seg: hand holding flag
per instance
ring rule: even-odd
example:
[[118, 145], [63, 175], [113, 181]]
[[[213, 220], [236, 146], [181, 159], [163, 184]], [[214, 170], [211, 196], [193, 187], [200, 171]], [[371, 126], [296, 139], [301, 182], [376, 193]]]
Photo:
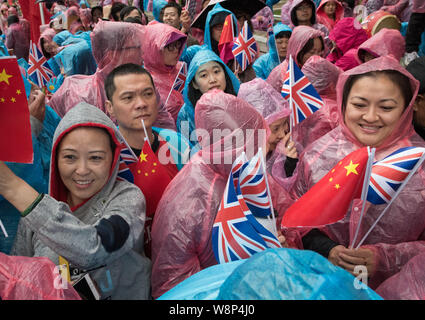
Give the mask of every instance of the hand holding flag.
[[37, 47], [35, 43], [31, 41], [30, 46], [28, 75], [31, 80], [41, 88], [45, 87], [48, 83], [51, 78], [54, 77], [54, 73], [48, 64], [47, 60]]

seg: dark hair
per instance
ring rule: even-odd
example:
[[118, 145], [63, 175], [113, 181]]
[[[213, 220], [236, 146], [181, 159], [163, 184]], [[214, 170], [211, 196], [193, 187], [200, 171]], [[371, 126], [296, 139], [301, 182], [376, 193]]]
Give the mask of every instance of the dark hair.
[[409, 78], [403, 74], [395, 70], [383, 70], [379, 71], [373, 71], [361, 74], [353, 75], [349, 77], [345, 83], [343, 90], [342, 105], [342, 112], [345, 112], [348, 96], [350, 92], [352, 87], [356, 81], [364, 77], [371, 77], [375, 78], [381, 75], [386, 75], [389, 79], [391, 81], [398, 86], [403, 96], [405, 105], [404, 108], [408, 106], [411, 101], [413, 97], [413, 94]]
[[9, 26], [15, 23], [19, 23], [19, 19], [18, 16], [14, 15], [10, 15], [9, 17], [8, 15], [7, 22], [8, 26]]
[[100, 11], [103, 16], [103, 7], [99, 6], [94, 6], [96, 7], [92, 7], [91, 10], [91, 15], [93, 16], [95, 11], [98, 10]]
[[115, 2], [112, 6], [111, 11], [111, 15], [114, 21], [119, 21], [119, 15], [121, 10], [126, 7], [126, 5], [120, 2]]
[[123, 22], [133, 23], [137, 23], [138, 24], [143, 25], [143, 23], [140, 17], [136, 16], [137, 17], [128, 17], [123, 20]]
[[117, 67], [110, 72], [106, 78], [104, 84], [105, 92], [108, 100], [112, 101], [112, 97], [116, 89], [114, 82], [115, 77], [120, 76], [132, 74], [144, 74], [149, 77], [155, 90], [155, 85], [152, 77], [150, 73], [143, 67], [139, 65], [132, 63], [126, 63], [128, 64], [123, 64]]
[[420, 85], [418, 94], [424, 94], [425, 92], [425, 56], [424, 56], [417, 58], [411, 62], [410, 62], [406, 68], [406, 70], [410, 72], [416, 80], [417, 79], [420, 83]]
[[292, 10], [290, 16], [291, 16], [291, 20], [294, 25], [294, 26], [298, 26], [299, 23], [297, 17], [296, 12], [297, 8], [301, 6], [304, 2], [305, 3], [311, 6], [312, 10], [312, 15], [310, 21], [312, 26], [313, 25], [316, 23], [316, 18], [315, 7], [314, 3], [310, 0], [304, 0]]
[[[195, 78], [194, 76], [192, 80], [189, 84], [188, 89], [188, 98], [189, 100], [192, 104], [193, 108], [195, 108], [197, 102], [203, 94], [200, 90], [194, 88], [193, 85], [194, 80], [195, 82]], [[220, 62], [213, 60], [212, 61], [218, 62], [222, 68], [225, 75], [226, 83], [226, 89], [223, 91], [226, 93], [231, 94], [235, 96], [237, 96], [237, 95], [233, 87], [232, 81], [227, 73], [225, 68], [223, 64]]]
[[[314, 40], [315, 38], [310, 38], [306, 43], [302, 49], [301, 49], [297, 55], [297, 60], [298, 64], [302, 64], [301, 63], [302, 57], [312, 49], [313, 49], [314, 45]], [[322, 51], [324, 48], [324, 42], [322, 37], [320, 36], [316, 38], [319, 38], [320, 39], [322, 46]], [[298, 66], [301, 67], [300, 65]]]
[[291, 31], [282, 31], [280, 32], [275, 35], [275, 39], [286, 38], [290, 39], [289, 38], [291, 37], [292, 33]]
[[120, 20], [123, 21], [124, 21], [125, 17], [130, 14], [133, 10], [137, 10], [142, 18], [143, 14], [143, 12], [138, 8], [134, 6], [125, 6], [120, 12]]
[[163, 19], [163, 16], [165, 9], [170, 7], [178, 9], [177, 10], [178, 16], [180, 16], [182, 11], [182, 7], [177, 3], [173, 2], [169, 2], [161, 9], [159, 19], [162, 23]]

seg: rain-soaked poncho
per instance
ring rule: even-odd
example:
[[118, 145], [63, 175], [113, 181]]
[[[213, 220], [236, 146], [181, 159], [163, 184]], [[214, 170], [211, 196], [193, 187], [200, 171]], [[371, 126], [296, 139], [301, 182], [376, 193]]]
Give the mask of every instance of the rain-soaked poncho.
[[[344, 8], [341, 3], [337, 0], [324, 0], [322, 1], [321, 1], [317, 8], [316, 13], [317, 18], [318, 22], [324, 25], [329, 31], [330, 32], [338, 21], [340, 21], [344, 16]], [[324, 11], [324, 5], [329, 2], [332, 1], [335, 3], [336, 7], [335, 15], [335, 19], [330, 19]]]
[[355, 67], [360, 64], [357, 58], [357, 48], [368, 39], [368, 35], [359, 22], [355, 18], [347, 17], [338, 22], [330, 33], [329, 38], [336, 43], [337, 48], [328, 55], [327, 59], [345, 71]]
[[93, 55], [97, 64], [97, 71], [92, 75], [74, 75], [66, 78], [61, 87], [55, 92], [50, 100], [50, 104], [61, 117], [79, 102], [84, 101], [106, 112], [105, 106], [106, 96], [104, 89], [104, 81], [109, 73], [116, 67], [125, 63], [129, 63], [142, 64], [142, 54], [141, 41], [144, 33], [143, 26], [132, 23], [99, 21], [91, 34]]
[[6, 40], [5, 44], [9, 49], [13, 49], [13, 54], [18, 59], [22, 58], [28, 61], [29, 52], [30, 44], [30, 30], [26, 28], [18, 22], [12, 24], [7, 28], [6, 35]]
[[78, 294], [70, 284], [63, 283], [57, 267], [54, 263], [47, 258], [43, 257], [33, 257], [11, 256], [0, 253], [0, 300], [82, 300]]
[[[383, 281], [396, 273], [414, 256], [425, 251], [425, 178], [424, 165], [422, 165], [394, 201], [390, 208], [371, 232], [362, 246], [372, 250], [376, 259], [376, 273], [370, 278], [369, 285], [373, 290]], [[297, 167], [298, 173], [297, 180], [292, 191], [295, 197], [300, 197], [333, 168], [337, 162], [352, 152], [364, 147], [354, 136], [345, 125], [341, 109], [339, 109], [339, 126], [313, 143], [308, 146], [300, 157], [300, 162]], [[340, 75], [337, 87], [337, 98], [338, 106], [342, 105], [342, 94], [343, 88], [349, 76], [380, 70], [396, 70], [409, 78], [414, 95], [392, 132], [376, 149], [375, 160], [380, 160], [402, 147], [413, 146], [425, 147], [425, 143], [415, 132], [412, 125], [413, 106], [419, 87], [418, 83], [397, 61], [390, 57], [381, 57], [372, 60]], [[360, 199], [354, 199], [351, 208], [344, 219], [322, 229], [332, 240], [346, 247], [352, 242], [359, 218], [362, 204]], [[362, 238], [386, 206], [367, 203], [357, 240]], [[284, 229], [284, 233], [290, 242], [297, 242], [294, 236], [308, 231], [301, 227], [296, 233], [294, 229]], [[303, 245], [298, 242], [299, 247]]]
[[376, 57], [379, 57], [387, 55], [392, 55], [396, 60], [400, 60], [404, 54], [405, 50], [405, 39], [398, 30], [384, 28], [370, 38], [364, 42], [359, 46], [357, 51], [358, 57], [361, 62], [361, 57], [362, 51], [367, 52]]
[[281, 32], [286, 31], [292, 32], [292, 29], [288, 26], [281, 23], [277, 23], [273, 28], [273, 36], [269, 37], [268, 44], [269, 52], [262, 55], [254, 61], [253, 68], [257, 76], [265, 80], [269, 75], [272, 70], [280, 64], [280, 59], [278, 53], [276, 49], [275, 36]]
[[281, 248], [277, 249], [268, 249], [255, 255], [236, 268], [221, 286], [217, 300], [383, 300], [375, 292], [357, 280], [349, 273], [341, 268], [335, 266], [320, 255], [311, 251]]
[[386, 280], [376, 289], [377, 293], [387, 300], [425, 300], [425, 270], [424, 266], [425, 262], [425, 253], [422, 253], [415, 256], [408, 262], [404, 266], [399, 272]]
[[299, 26], [294, 28], [291, 36], [288, 43], [286, 59], [280, 64], [272, 70], [266, 81], [273, 86], [274, 89], [280, 92], [282, 87], [284, 75], [288, 69], [289, 58], [292, 54], [292, 56], [296, 64], [300, 67], [300, 62], [296, 59], [299, 53], [310, 39], [324, 36], [322, 32], [311, 27], [305, 26]]
[[[249, 159], [255, 154], [259, 147], [265, 148], [265, 130], [267, 125], [261, 115], [245, 101], [234, 96], [215, 89], [204, 94], [197, 104], [195, 115], [197, 129], [202, 129], [201, 150], [195, 154], [168, 186], [157, 208], [152, 229], [152, 260], [153, 264], [152, 275], [152, 294], [155, 299], [185, 279], [205, 268], [217, 264], [212, 248], [211, 235], [213, 225], [228, 178], [233, 161], [245, 150]], [[268, 179], [272, 197], [273, 207], [278, 213], [283, 212], [291, 202], [288, 196], [269, 174]], [[217, 131], [212, 130], [220, 130], [217, 138]]]
[[188, 72], [185, 85], [183, 92], [184, 104], [178, 115], [177, 122], [177, 131], [184, 135], [193, 145], [197, 144], [196, 137], [191, 140], [191, 135], [195, 128], [195, 106], [193, 106], [188, 97], [189, 86], [195, 76], [196, 72], [200, 66], [210, 61], [216, 61], [220, 63], [230, 79], [233, 86], [233, 90], [237, 95], [240, 85], [239, 81], [233, 73], [214, 52], [202, 46], [202, 49], [198, 50], [192, 59], [188, 68]]
[[173, 89], [174, 81], [183, 63], [179, 61], [175, 66], [166, 66], [163, 61], [162, 51], [165, 50], [165, 46], [175, 41], [182, 41], [182, 46], [179, 52], [179, 59], [181, 55], [187, 38], [185, 34], [170, 26], [162, 23], [157, 23], [146, 26], [146, 34], [143, 40], [143, 50], [144, 54], [143, 58], [145, 68], [149, 71], [153, 78], [156, 89], [157, 89], [166, 108], [176, 122], [178, 113], [183, 104], [183, 98], [181, 93]]

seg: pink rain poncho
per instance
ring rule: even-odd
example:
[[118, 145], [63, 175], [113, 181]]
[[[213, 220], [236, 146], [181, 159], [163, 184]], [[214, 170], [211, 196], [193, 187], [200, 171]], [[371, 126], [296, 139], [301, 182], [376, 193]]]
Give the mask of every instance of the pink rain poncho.
[[379, 57], [387, 55], [392, 55], [395, 59], [399, 61], [403, 57], [405, 50], [405, 39], [399, 31], [394, 29], [390, 29], [384, 28], [360, 45], [357, 51], [359, 61], [364, 62], [362, 59], [362, 55], [365, 51], [376, 57]]
[[384, 281], [375, 291], [382, 297], [387, 300], [425, 300], [425, 270], [424, 266], [425, 262], [425, 254], [421, 253], [412, 258], [401, 270], [401, 271]]
[[178, 113], [184, 103], [183, 98], [181, 93], [172, 89], [175, 79], [183, 63], [179, 60], [175, 66], [166, 66], [163, 61], [162, 51], [165, 50], [165, 46], [175, 41], [181, 41], [182, 45], [177, 56], [180, 58], [186, 42], [187, 36], [178, 30], [168, 25], [161, 23], [156, 23], [147, 25], [145, 36], [143, 40], [144, 64], [145, 68], [151, 73], [156, 87], [167, 110], [176, 122]]
[[[394, 201], [390, 208], [371, 232], [361, 247], [374, 251], [376, 266], [376, 270], [369, 280], [368, 284], [373, 290], [386, 279], [395, 274], [412, 258], [425, 250], [425, 178], [424, 165], [422, 165]], [[297, 167], [298, 172], [296, 184], [291, 192], [295, 198], [300, 197], [324, 176], [342, 159], [352, 152], [364, 146], [357, 140], [344, 123], [341, 109], [339, 109], [339, 125], [333, 130], [308, 146], [300, 156], [300, 161]], [[337, 86], [338, 106], [342, 106], [342, 95], [344, 86], [349, 76], [373, 71], [386, 70], [395, 70], [409, 78], [413, 93], [413, 97], [393, 130], [389, 135], [376, 149], [375, 160], [380, 160], [402, 147], [412, 146], [425, 147], [425, 143], [415, 132], [412, 125], [413, 106], [419, 87], [418, 83], [397, 61], [390, 57], [381, 57], [370, 61], [340, 75]], [[326, 226], [320, 229], [325, 233], [335, 242], [346, 247], [350, 246], [358, 224], [362, 203], [360, 199], [354, 199], [351, 207], [344, 218], [336, 223]], [[386, 206], [367, 203], [356, 244], [360, 241]], [[290, 243], [297, 243], [298, 248], [302, 246], [299, 236], [307, 232], [306, 228], [292, 228], [281, 230]]]
[[289, 56], [293, 55], [292, 56], [296, 64], [300, 67], [300, 63], [297, 57], [299, 53], [310, 39], [320, 37], [324, 37], [323, 33], [320, 31], [307, 26], [297, 26], [293, 31], [288, 43], [286, 59], [283, 62], [273, 69], [266, 81], [276, 90], [280, 93], [282, 87], [284, 75], [288, 69]]
[[[321, 1], [317, 8], [316, 13], [317, 19], [319, 23], [324, 25], [329, 31], [330, 32], [334, 27], [337, 22], [341, 20], [344, 16], [344, 8], [341, 3], [337, 0], [325, 0]], [[324, 8], [325, 4], [331, 2], [331, 1], [335, 2], [336, 6], [335, 19], [330, 19], [324, 11]]]
[[[211, 235], [213, 225], [224, 191], [232, 165], [233, 161], [245, 150], [249, 159], [255, 154], [260, 146], [264, 149], [265, 145], [265, 130], [267, 125], [261, 115], [245, 101], [230, 94], [214, 89], [202, 95], [195, 108], [195, 117], [196, 127], [202, 138], [198, 138], [203, 149], [194, 155], [167, 187], [157, 208], [152, 229], [152, 294], [155, 299], [185, 279], [205, 268], [217, 264], [213, 251]], [[269, 174], [268, 178], [274, 210], [279, 213], [283, 212], [292, 201]]]
[[3, 300], [82, 300], [71, 284], [64, 283], [54, 263], [49, 259], [45, 257], [34, 257], [10, 256], [0, 252], [0, 298]]
[[360, 64], [357, 58], [357, 48], [368, 39], [367, 33], [366, 32], [355, 18], [347, 17], [340, 20], [329, 34], [329, 38], [336, 43], [336, 47], [327, 57], [327, 59], [345, 71], [355, 67]]
[[29, 28], [25, 28], [19, 21], [15, 23], [11, 24], [8, 28], [6, 32], [6, 41], [5, 43], [8, 49], [13, 49], [13, 54], [18, 59], [22, 58], [28, 61], [30, 45], [30, 32]]
[[137, 24], [120, 22], [110, 22], [100, 21], [91, 34], [92, 46], [93, 55], [97, 64], [97, 71], [92, 75], [74, 75], [65, 78], [64, 82], [61, 86], [53, 95], [48, 104], [57, 112], [60, 117], [63, 117], [67, 111], [74, 107], [79, 102], [86, 102], [97, 107], [106, 113], [105, 105], [106, 97], [104, 89], [104, 81], [109, 73], [116, 67], [125, 63], [129, 63], [142, 64], [142, 53], [141, 42], [144, 32], [143, 26]]
[[312, 56], [307, 60], [302, 69], [302, 71], [312, 84], [317, 91], [324, 102], [324, 106], [319, 110], [294, 127], [293, 134], [293, 138], [301, 145], [303, 149], [315, 141], [328, 132], [335, 128], [338, 124], [338, 109], [336, 99], [336, 86], [339, 76], [342, 72], [342, 70], [327, 60], [319, 56]]

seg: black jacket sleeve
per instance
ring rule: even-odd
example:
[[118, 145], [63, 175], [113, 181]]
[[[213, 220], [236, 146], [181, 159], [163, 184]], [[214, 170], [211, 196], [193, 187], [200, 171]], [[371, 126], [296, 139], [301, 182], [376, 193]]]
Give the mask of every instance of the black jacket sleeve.
[[335, 242], [328, 237], [323, 233], [317, 229], [313, 229], [305, 235], [302, 239], [302, 244], [303, 242], [304, 249], [314, 251], [320, 254], [326, 258], [328, 258], [329, 253], [331, 249], [340, 244]]

